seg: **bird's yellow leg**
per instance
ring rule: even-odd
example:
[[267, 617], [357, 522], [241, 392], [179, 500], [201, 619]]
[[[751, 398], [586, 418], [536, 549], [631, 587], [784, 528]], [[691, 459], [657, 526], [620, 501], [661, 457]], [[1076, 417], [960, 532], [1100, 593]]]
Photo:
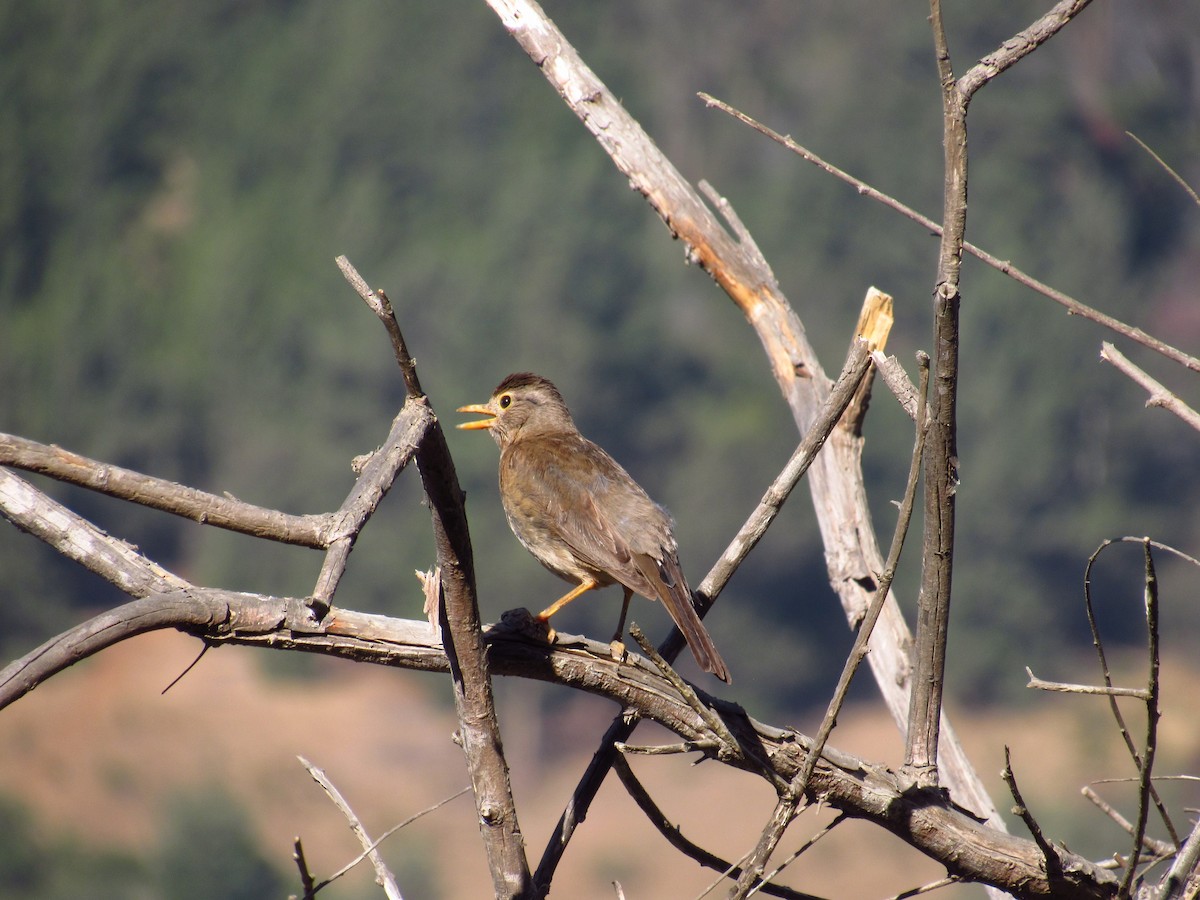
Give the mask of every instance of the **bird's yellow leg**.
[[595, 580], [589, 579], [584, 581], [537, 615], [537, 620], [546, 621], [554, 614], [577, 597], [588, 591], [598, 587], [598, 583]]

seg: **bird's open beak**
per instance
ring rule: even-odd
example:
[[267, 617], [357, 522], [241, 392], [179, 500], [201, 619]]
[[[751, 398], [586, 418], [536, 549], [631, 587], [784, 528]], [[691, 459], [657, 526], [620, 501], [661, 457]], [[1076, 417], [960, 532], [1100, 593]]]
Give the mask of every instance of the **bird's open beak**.
[[473, 430], [490, 429], [496, 421], [496, 415], [494, 411], [485, 404], [473, 404], [458, 408], [456, 411], [460, 413], [474, 413], [484, 415], [489, 418], [461, 423], [457, 425], [457, 429], [468, 430]]

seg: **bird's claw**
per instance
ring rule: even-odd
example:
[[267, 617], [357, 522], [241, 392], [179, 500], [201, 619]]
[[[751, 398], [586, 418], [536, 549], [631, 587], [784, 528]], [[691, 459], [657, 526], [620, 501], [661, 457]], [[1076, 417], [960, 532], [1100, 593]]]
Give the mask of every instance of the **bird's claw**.
[[610, 643], [610, 653], [613, 660], [618, 663], [624, 663], [627, 658], [627, 650], [626, 646], [622, 640], [618, 638], [614, 638]]

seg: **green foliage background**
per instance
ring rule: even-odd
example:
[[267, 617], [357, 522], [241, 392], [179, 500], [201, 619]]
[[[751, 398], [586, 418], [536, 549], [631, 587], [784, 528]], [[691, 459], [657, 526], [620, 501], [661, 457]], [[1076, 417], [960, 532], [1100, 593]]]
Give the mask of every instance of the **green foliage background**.
[[[508, 371], [530, 368], [558, 382], [585, 431], [609, 448], [676, 515], [686, 571], [698, 582], [798, 440], [751, 331], [703, 273], [695, 270], [483, 4], [263, 2], [4, 2], [0, 23], [0, 429], [294, 513], [332, 509], [350, 486], [349, 458], [378, 444], [403, 396], [382, 331], [341, 280], [331, 260], [342, 252], [392, 297], [436, 408], [452, 422], [454, 406], [483, 400]], [[860, 1], [803, 3], [664, 2], [549, 5], [561, 28], [690, 179], [706, 178], [731, 200], [758, 240], [831, 371], [838, 368], [866, 286], [874, 284], [898, 297], [891, 348], [907, 364], [927, 344], [936, 241], [695, 99], [705, 89], [929, 214], [940, 209], [940, 106], [926, 22], [921, 11]], [[1044, 663], [1084, 645], [1079, 585], [1085, 558], [1103, 537], [1143, 533], [1197, 552], [1198, 437], [1162, 412], [1144, 410], [1142, 394], [1096, 358], [1104, 334], [971, 261], [964, 271], [960, 517], [950, 689], [960, 703], [1010, 698], [1022, 690], [1024, 665]], [[1200, 212], [1122, 132], [1132, 129], [1194, 184], [1200, 183], [1200, 5], [1101, 5], [978, 97], [972, 110], [970, 239], [1063, 290], [1195, 353], [1200, 347]], [[710, 622], [745, 699], [766, 710], [824, 701], [850, 639], [829, 589], [812, 513], [802, 492], [735, 581]], [[196, 582], [281, 593], [307, 593], [320, 564], [315, 554], [265, 546], [51, 485], [51, 493]], [[0, 532], [1, 644], [10, 659], [117, 596], [12, 529]], [[360, 541], [338, 600], [352, 608], [418, 617], [422, 600], [410, 572], [433, 561], [426, 515], [410, 472]], [[470, 503], [485, 616], [542, 603], [560, 588], [510, 538], [494, 490], [495, 447], [477, 435], [450, 435]], [[880, 388], [868, 419], [868, 461], [877, 526], [886, 543], [908, 462], [911, 429]], [[1045, 3], [947, 4], [951, 48], [961, 68], [1044, 11]], [[1137, 556], [1104, 568], [1100, 585], [1114, 631], [1140, 642]], [[1173, 634], [1195, 635], [1197, 613], [1180, 602], [1195, 577], [1180, 575], [1165, 614]], [[564, 630], [606, 631], [616, 597], [569, 612]], [[1196, 402], [1196, 381], [1125, 346], [1137, 360]], [[915, 549], [898, 586], [909, 610], [915, 601]], [[661, 627], [666, 618], [643, 604], [633, 617]]]

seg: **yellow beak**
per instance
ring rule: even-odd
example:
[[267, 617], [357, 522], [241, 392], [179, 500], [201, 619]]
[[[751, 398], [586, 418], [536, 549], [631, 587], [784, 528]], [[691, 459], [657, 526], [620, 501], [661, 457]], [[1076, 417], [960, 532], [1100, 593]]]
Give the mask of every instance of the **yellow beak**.
[[488, 405], [482, 404], [473, 404], [458, 408], [456, 411], [460, 413], [474, 413], [488, 416], [487, 419], [466, 422], [458, 424], [457, 428], [463, 430], [473, 430], [490, 429], [494, 424], [496, 420], [496, 414]]

